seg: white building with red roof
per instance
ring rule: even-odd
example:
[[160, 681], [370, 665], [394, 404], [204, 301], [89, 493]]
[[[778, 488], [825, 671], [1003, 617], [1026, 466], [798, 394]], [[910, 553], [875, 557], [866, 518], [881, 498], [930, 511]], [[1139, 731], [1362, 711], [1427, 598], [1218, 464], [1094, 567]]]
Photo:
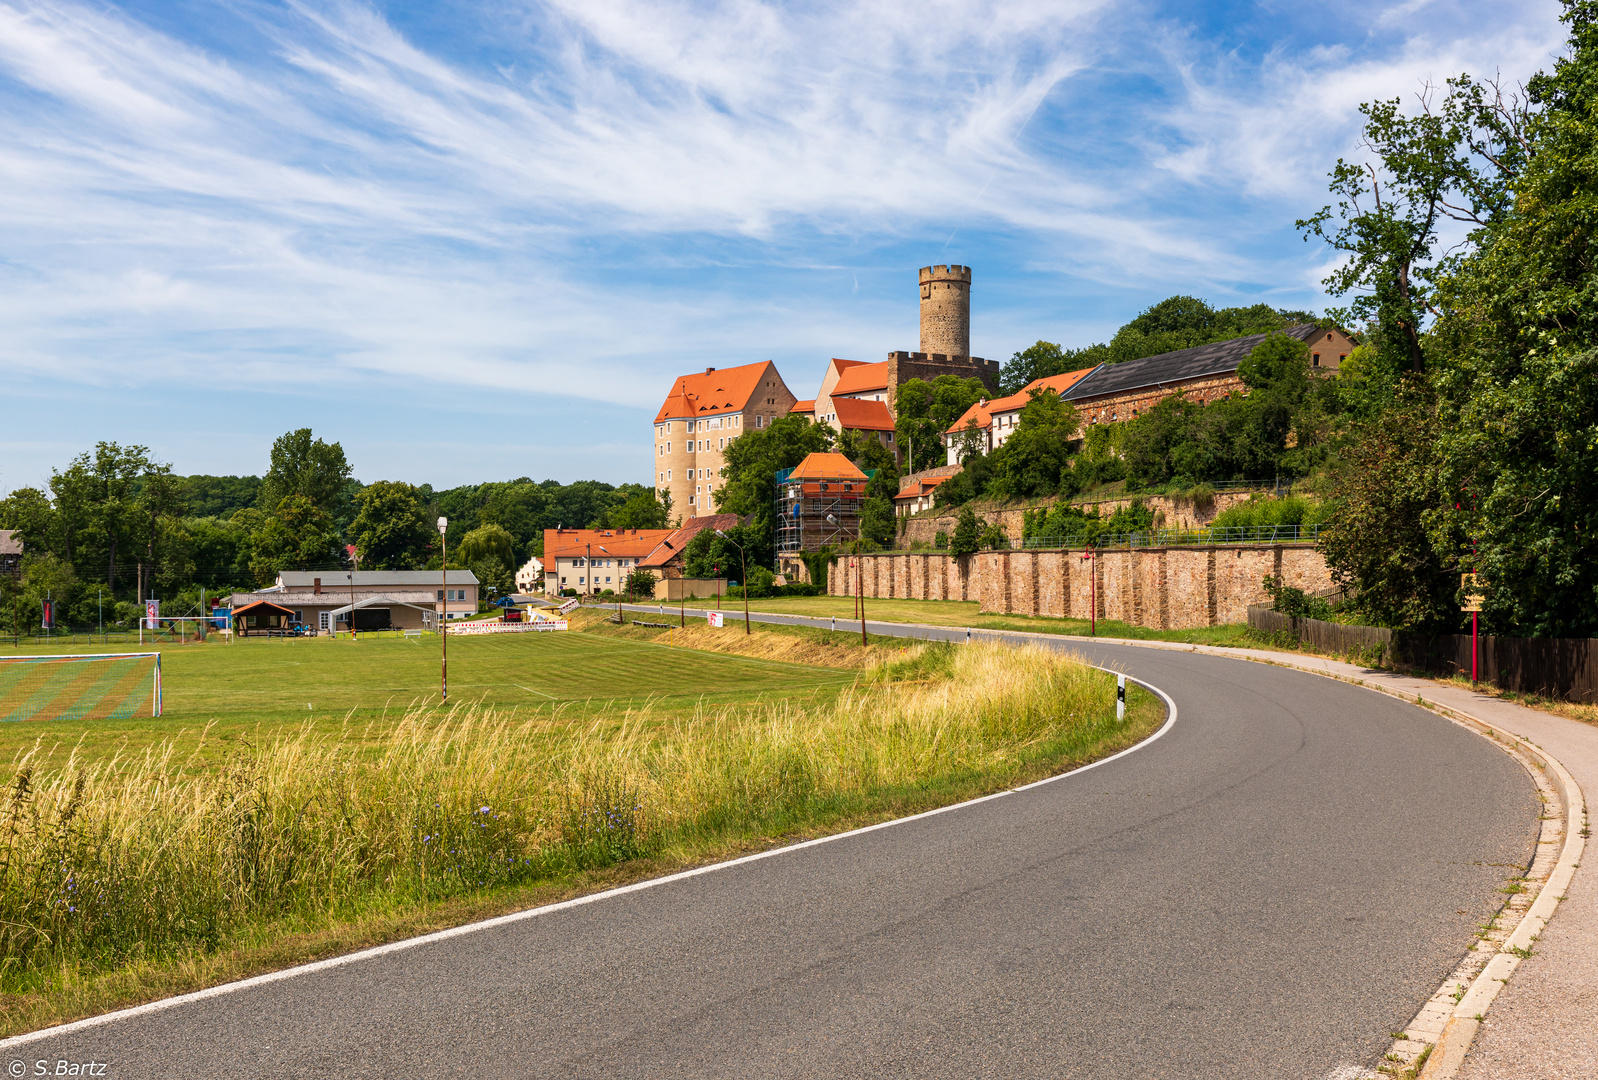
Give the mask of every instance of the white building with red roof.
[[1063, 395], [1098, 368], [1089, 368], [1034, 380], [1016, 394], [996, 399], [981, 399], [970, 407], [943, 435], [948, 454], [948, 465], [958, 464], [966, 433], [974, 429], [978, 434], [980, 451], [986, 455], [1001, 446], [1018, 426], [1021, 412], [1031, 400], [1034, 392], [1044, 391]]

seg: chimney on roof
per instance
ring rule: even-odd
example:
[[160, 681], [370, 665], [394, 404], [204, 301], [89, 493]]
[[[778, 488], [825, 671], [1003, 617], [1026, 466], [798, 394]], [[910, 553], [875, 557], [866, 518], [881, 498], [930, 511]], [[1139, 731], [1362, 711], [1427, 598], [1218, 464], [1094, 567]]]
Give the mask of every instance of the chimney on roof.
[[716, 369], [713, 367], [708, 367], [704, 370], [706, 375], [713, 373]]
[[321, 579], [318, 577], [313, 579], [313, 594], [317, 595], [321, 595]]

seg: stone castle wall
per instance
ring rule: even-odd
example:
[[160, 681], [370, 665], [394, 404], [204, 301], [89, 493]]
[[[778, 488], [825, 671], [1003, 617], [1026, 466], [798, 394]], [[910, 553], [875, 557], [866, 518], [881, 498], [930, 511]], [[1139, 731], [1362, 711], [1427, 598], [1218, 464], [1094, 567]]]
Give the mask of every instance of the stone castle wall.
[[949, 555], [924, 553], [842, 556], [831, 562], [827, 587], [830, 595], [852, 596], [858, 587], [868, 599], [979, 600], [982, 612], [1088, 619], [1096, 600], [1098, 617], [1156, 629], [1179, 629], [1245, 622], [1249, 604], [1269, 602], [1261, 581], [1269, 573], [1307, 592], [1323, 592], [1333, 587], [1325, 560], [1309, 543], [1102, 550], [1090, 561], [1081, 550], [982, 552], [962, 560]]

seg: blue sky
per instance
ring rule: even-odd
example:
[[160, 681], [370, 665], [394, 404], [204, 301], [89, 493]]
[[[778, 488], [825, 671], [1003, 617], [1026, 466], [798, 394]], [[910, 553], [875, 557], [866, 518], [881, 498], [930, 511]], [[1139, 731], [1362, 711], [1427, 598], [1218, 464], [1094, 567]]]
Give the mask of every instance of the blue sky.
[[1142, 308], [1177, 291], [1228, 304], [1323, 308], [1328, 252], [1301, 240], [1292, 223], [1325, 203], [1325, 174], [1338, 157], [1358, 157], [1358, 104], [1467, 71], [1518, 81], [1548, 64], [1563, 40], [1554, 0], [1210, 3], [1025, 2], [867, 0], [857, 3], [490, 2], [461, 4], [175, 0], [98, 3], [0, 1], [0, 492], [43, 481], [98, 439], [144, 444], [182, 473], [261, 473], [273, 437], [303, 425], [343, 444], [359, 478], [452, 484], [519, 477], [651, 482], [650, 418], [677, 373], [771, 359], [800, 398], [812, 396], [828, 356], [872, 360], [917, 344], [916, 268], [949, 261], [974, 267], [972, 351], [999, 360], [1040, 338], [1075, 346], [1103, 339]]

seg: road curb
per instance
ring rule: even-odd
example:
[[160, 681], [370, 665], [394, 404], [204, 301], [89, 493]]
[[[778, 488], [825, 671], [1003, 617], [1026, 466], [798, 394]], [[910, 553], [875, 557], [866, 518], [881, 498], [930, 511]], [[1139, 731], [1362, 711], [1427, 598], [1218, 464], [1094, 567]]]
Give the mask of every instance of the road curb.
[[[1550, 830], [1561, 833], [1559, 854], [1529, 904], [1512, 913], [1513, 897], [1493, 923], [1513, 913], [1514, 926], [1499, 926], [1484, 936], [1422, 1009], [1385, 1057], [1383, 1072], [1414, 1077], [1413, 1064], [1431, 1047], [1416, 1080], [1452, 1080], [1460, 1070], [1488, 1009], [1555, 913], [1579, 865], [1589, 824], [1583, 791], [1562, 763], [1539, 746], [1467, 711], [1426, 698], [1424, 690], [1414, 694], [1318, 666], [1294, 662], [1292, 654], [1260, 655], [1254, 650], [1160, 641], [1068, 635], [877, 621], [876, 628], [901, 627], [940, 634], [965, 629], [968, 641], [983, 639], [1004, 643], [1027, 642], [1062, 644], [1076, 641], [1170, 651], [1191, 652], [1287, 668], [1361, 687], [1431, 710], [1491, 741], [1524, 766], [1545, 800], [1550, 788], [1562, 806], [1557, 829], [1551, 830], [1546, 819], [1537, 847], [1549, 844]], [[808, 625], [812, 617], [773, 613], [758, 613], [790, 620], [786, 625]], [[1483, 963], [1482, 946], [1494, 942], [1497, 950]], [[1539, 855], [1528, 870], [1528, 881], [1539, 863]], [[1409, 1038], [1417, 1027], [1422, 1029], [1420, 1038]], [[919, 637], [888, 633], [882, 636]]]

